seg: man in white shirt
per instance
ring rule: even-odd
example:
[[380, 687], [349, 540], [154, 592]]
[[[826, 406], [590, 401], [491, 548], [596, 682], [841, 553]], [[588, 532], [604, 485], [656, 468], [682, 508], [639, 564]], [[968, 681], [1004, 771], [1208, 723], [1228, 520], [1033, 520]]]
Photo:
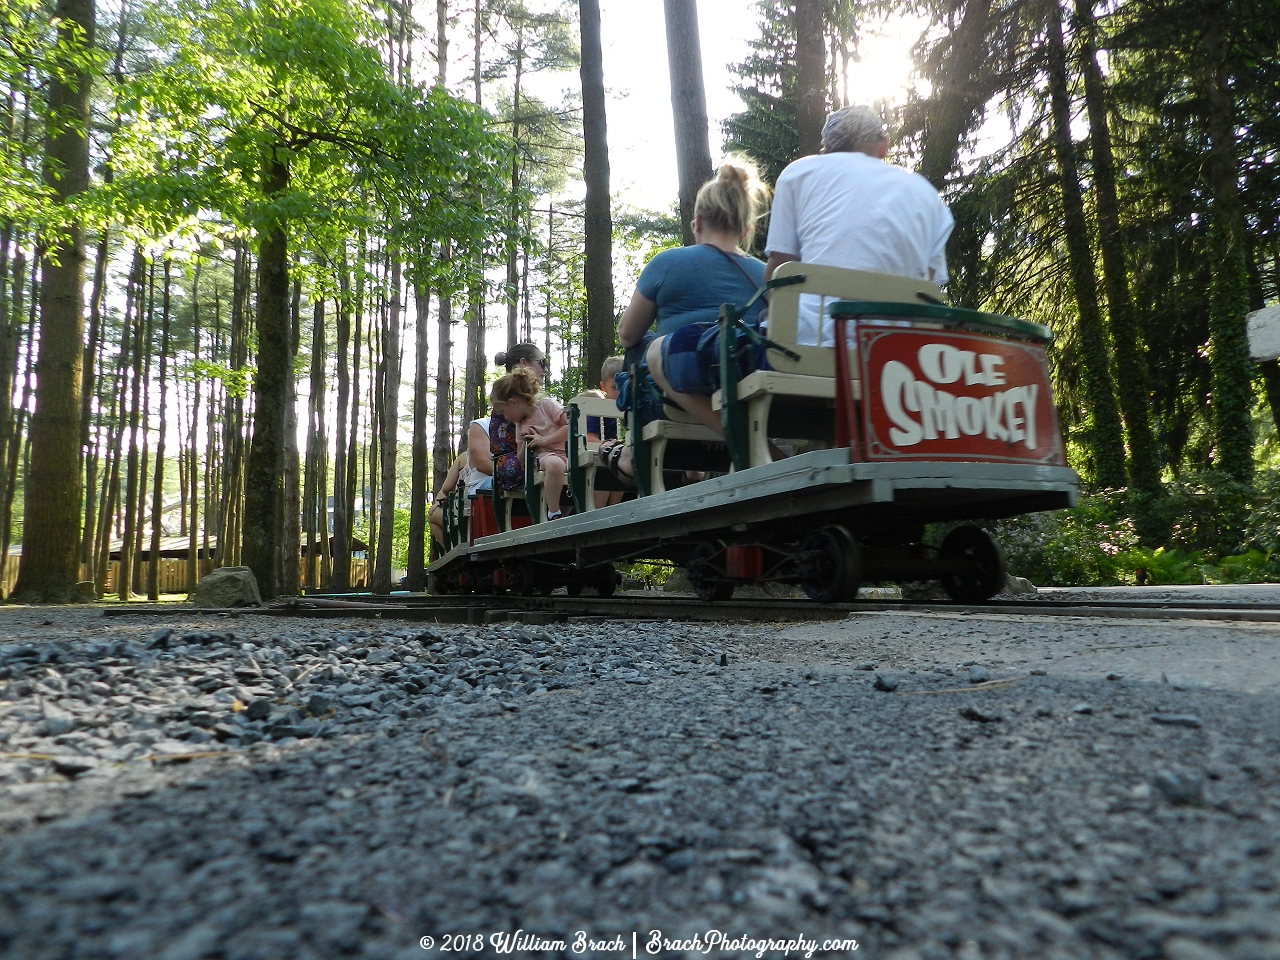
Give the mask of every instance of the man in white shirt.
[[[797, 159], [782, 172], [776, 184], [766, 248], [766, 281], [783, 262], [795, 261], [947, 282], [945, 246], [954, 226], [953, 217], [933, 186], [922, 176], [886, 162], [888, 139], [878, 115], [867, 106], [855, 105], [829, 115], [822, 133], [823, 153]], [[799, 342], [829, 342], [829, 331], [817, 332], [821, 297], [802, 297]]]

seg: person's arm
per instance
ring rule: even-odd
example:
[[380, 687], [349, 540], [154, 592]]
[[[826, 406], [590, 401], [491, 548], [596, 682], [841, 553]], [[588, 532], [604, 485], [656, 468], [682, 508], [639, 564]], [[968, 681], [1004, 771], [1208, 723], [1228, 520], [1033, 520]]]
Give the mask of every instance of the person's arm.
[[462, 467], [466, 464], [466, 455], [459, 455], [452, 464], [440, 489], [436, 496], [437, 500], [442, 498], [446, 494], [453, 492], [456, 489]]
[[766, 283], [772, 279], [774, 273], [783, 263], [801, 260], [803, 252], [797, 224], [795, 189], [793, 181], [793, 167], [789, 165], [778, 178], [770, 214], [770, 223], [765, 245], [767, 257], [764, 279]]
[[771, 280], [775, 271], [783, 264], [789, 262], [798, 262], [800, 258], [792, 254], [775, 252], [770, 254], [764, 272], [764, 281], [767, 282]]
[[468, 432], [468, 441], [467, 454], [471, 468], [487, 476], [491, 476], [493, 469], [490, 446], [490, 441], [487, 431], [477, 424], [472, 424]]
[[535, 449], [556, 449], [565, 447], [568, 435], [568, 428], [566, 424], [545, 435], [534, 433], [529, 441], [529, 445]]
[[641, 339], [656, 317], [657, 309], [656, 303], [647, 298], [637, 290], [619, 322], [618, 332], [619, 340], [623, 347], [634, 347]]
[[568, 421], [566, 412], [556, 401], [549, 399], [541, 402], [547, 406], [543, 409], [551, 421], [556, 427], [546, 434], [539, 433], [535, 429], [529, 441], [529, 445], [535, 449], [564, 449], [568, 435]]

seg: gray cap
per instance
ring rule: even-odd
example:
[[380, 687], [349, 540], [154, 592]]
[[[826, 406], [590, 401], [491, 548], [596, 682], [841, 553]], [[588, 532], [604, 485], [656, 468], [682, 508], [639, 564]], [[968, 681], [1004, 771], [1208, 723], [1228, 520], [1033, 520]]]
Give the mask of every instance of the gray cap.
[[865, 105], [852, 105], [830, 114], [825, 122], [822, 133], [822, 150], [827, 153], [853, 150], [857, 148], [870, 146], [888, 138], [879, 115], [870, 107]]

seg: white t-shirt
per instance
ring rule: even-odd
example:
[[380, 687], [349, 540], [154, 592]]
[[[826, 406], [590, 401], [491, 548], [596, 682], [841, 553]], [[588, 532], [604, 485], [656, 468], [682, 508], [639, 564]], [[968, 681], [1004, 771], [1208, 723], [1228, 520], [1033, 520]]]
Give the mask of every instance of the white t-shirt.
[[[474, 494], [484, 481], [490, 478], [491, 474], [482, 472], [474, 468], [471, 464], [471, 459], [468, 453], [468, 461], [462, 472], [462, 476], [465, 486], [465, 492], [468, 497]], [[478, 425], [488, 435], [489, 418], [471, 420], [468, 430], [468, 444], [470, 428]]]
[[[952, 215], [932, 185], [924, 177], [863, 153], [841, 152], [803, 157], [789, 165], [777, 179], [765, 252], [792, 255], [807, 263], [927, 279], [932, 267], [936, 284], [947, 282], [945, 246], [955, 224]], [[831, 346], [831, 332], [823, 322], [823, 298], [809, 295], [802, 296], [797, 341]]]

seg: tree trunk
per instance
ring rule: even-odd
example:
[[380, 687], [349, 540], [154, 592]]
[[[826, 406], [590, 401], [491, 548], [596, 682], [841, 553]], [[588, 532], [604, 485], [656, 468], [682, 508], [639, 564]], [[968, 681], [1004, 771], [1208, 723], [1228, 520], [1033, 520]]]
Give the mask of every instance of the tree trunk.
[[279, 509], [280, 537], [278, 594], [295, 596], [299, 593], [301, 548], [299, 463], [297, 409], [297, 383], [293, 362], [299, 349], [301, 280], [294, 280], [289, 317], [288, 374], [285, 385], [283, 446], [282, 444], [282, 489]]
[[308, 416], [308, 425], [303, 507], [307, 541], [302, 581], [305, 586], [315, 588], [321, 582], [316, 570], [318, 551], [321, 547], [318, 538], [321, 519], [325, 514], [327, 479], [324, 470], [323, 448], [324, 438], [323, 421], [325, 398], [325, 369], [326, 349], [325, 326], [325, 300], [318, 296], [313, 305], [313, 318]]
[[[433, 473], [432, 492], [438, 491], [443, 484], [450, 464], [453, 442], [451, 425], [452, 369], [451, 363], [453, 323], [451, 289], [443, 285], [438, 292], [438, 339], [436, 388], [434, 416], [435, 435], [432, 456]], [[442, 244], [441, 258], [446, 261], [452, 257], [452, 242], [447, 240]]]
[[160, 400], [159, 409], [159, 431], [156, 450], [151, 516], [151, 533], [147, 585], [148, 598], [154, 602], [159, 600], [160, 588], [160, 552], [163, 510], [163, 492], [167, 399], [168, 390], [167, 371], [168, 355], [170, 344], [170, 319], [172, 262], [167, 257], [164, 263], [161, 347], [159, 377]]
[[436, 47], [437, 83], [442, 86], [446, 86], [448, 55], [448, 29], [449, 23], [448, 0], [436, 0], [437, 18]]
[[[355, 526], [355, 501], [359, 493], [363, 513], [367, 508], [366, 493], [360, 481], [359, 461], [361, 445], [359, 441], [361, 348], [364, 307], [364, 278], [365, 236], [361, 233], [358, 246], [359, 266], [355, 275], [354, 323], [352, 341], [352, 371], [351, 404], [347, 450], [347, 462], [346, 511], [351, 524], [349, 535]], [[346, 561], [350, 562], [350, 553]]]
[[147, 480], [150, 463], [150, 399], [151, 387], [150, 376], [154, 352], [155, 332], [155, 264], [153, 259], [148, 270], [148, 288], [146, 320], [143, 338], [143, 353], [141, 413], [141, 451], [136, 502], [130, 505], [135, 517], [131, 574], [132, 592], [141, 593], [145, 588], [142, 560], [144, 526], [147, 498]]
[[1228, 60], [1229, 42], [1223, 28], [1223, 16], [1215, 15], [1207, 19], [1202, 45], [1205, 56], [1203, 80], [1207, 104], [1206, 123], [1209, 141], [1207, 180], [1213, 198], [1211, 236], [1214, 269], [1211, 280], [1209, 321], [1210, 337], [1211, 395], [1216, 441], [1216, 466], [1239, 482], [1253, 484], [1253, 382], [1256, 372], [1248, 353], [1245, 316], [1248, 308], [1248, 297], [1242, 208], [1239, 192], [1239, 163], [1235, 135], [1237, 108], [1229, 85]]
[[[27, 282], [26, 273], [27, 258], [22, 245], [21, 233], [15, 239], [15, 250], [12, 263], [12, 304], [0, 322], [0, 504], [9, 497], [8, 478], [11, 440], [15, 435], [18, 410], [13, 406], [13, 394], [17, 378], [20, 346], [25, 319]], [[33, 270], [32, 284], [38, 271], [38, 264]], [[2, 548], [7, 551], [7, 542]]]
[[1079, 309], [1079, 329], [1087, 398], [1093, 417], [1088, 443], [1095, 459], [1096, 481], [1102, 488], [1120, 488], [1126, 484], [1123, 437], [1109, 365], [1108, 348], [1098, 305], [1093, 256], [1089, 239], [1075, 157], [1075, 146], [1070, 133], [1070, 106], [1059, 0], [1051, 0], [1047, 27], [1049, 80], [1053, 120], [1053, 141], [1058, 164], [1064, 216], [1063, 226], [1075, 298]]
[[1112, 336], [1115, 352], [1119, 400], [1128, 435], [1130, 480], [1136, 489], [1149, 494], [1159, 492], [1161, 465], [1157, 446], [1151, 427], [1148, 402], [1149, 376], [1134, 317], [1121, 230], [1114, 157], [1112, 151], [1106, 94], [1096, 55], [1092, 0], [1075, 0], [1079, 29], [1086, 105], [1089, 120], [1093, 178], [1095, 183], [1099, 239]]
[[336, 362], [337, 384], [337, 418], [335, 444], [333, 544], [332, 548], [333, 566], [330, 582], [331, 590], [344, 590], [349, 587], [351, 522], [347, 504], [347, 417], [350, 400], [350, 371], [348, 357], [348, 347], [351, 335], [348, 272], [344, 241], [344, 250], [339, 267], [339, 297], [337, 303], [337, 353]]
[[[76, 598], [81, 512], [80, 437], [84, 310], [84, 250], [81, 224], [74, 220], [58, 237], [42, 269], [40, 350], [36, 366], [36, 408], [31, 427], [31, 468], [25, 493], [23, 554], [16, 592], [54, 602]], [[90, 74], [88, 64], [79, 62], [51, 72], [49, 80], [49, 117], [44, 178], [59, 205], [87, 188], [89, 179], [88, 130], [90, 115]], [[57, 0], [58, 47], [82, 52], [94, 47], [95, 0]]]
[[[467, 365], [465, 373], [462, 418], [465, 424], [478, 417], [481, 411], [487, 409], [487, 398], [483, 397], [484, 375], [486, 367], [485, 344], [486, 320], [482, 277], [473, 273], [470, 286], [467, 326]], [[475, 253], [477, 259], [483, 258], [483, 251]], [[477, 272], [482, 264], [482, 260], [476, 264]]]
[[141, 396], [143, 361], [143, 340], [145, 325], [146, 265], [140, 250], [135, 255], [134, 271], [137, 285], [131, 376], [131, 399], [129, 405], [128, 428], [129, 433], [125, 493], [120, 503], [124, 513], [119, 567], [117, 574], [117, 593], [121, 601], [128, 601], [132, 596], [136, 514], [134, 509], [137, 501], [139, 486], [138, 472], [139, 468], [138, 431], [141, 412]]
[[[190, 598], [200, 577], [199, 560], [200, 553], [197, 535], [197, 527], [201, 516], [198, 497], [199, 462], [197, 442], [202, 383], [196, 372], [193, 379], [189, 441], [187, 455], [189, 464], [188, 477], [188, 497], [190, 506], [188, 536], [187, 591]], [[200, 359], [201, 334], [199, 300], [199, 285], [202, 263], [198, 256], [195, 261], [191, 293], [192, 301], [193, 343], [192, 363], [193, 371], [197, 370]]]
[[97, 366], [102, 360], [103, 340], [101, 318], [108, 253], [108, 232], [103, 230], [97, 247], [89, 307], [89, 328], [84, 352], [81, 403], [81, 454], [84, 466], [84, 522], [82, 528], [79, 560], [81, 565], [90, 563], [93, 555], [93, 536], [96, 529], [98, 450], [97, 438], [94, 434], [92, 402], [97, 386]]
[[428, 491], [427, 486], [430, 456], [427, 431], [428, 408], [427, 395], [430, 375], [427, 325], [431, 290], [420, 280], [414, 281], [415, 322], [415, 371], [413, 397], [412, 459], [410, 488], [410, 510], [406, 572], [406, 586], [410, 592], [421, 592], [425, 587], [426, 540]]
[[582, 89], [584, 153], [583, 175], [585, 186], [584, 217], [584, 277], [587, 301], [585, 382], [590, 383], [597, 379], [602, 362], [613, 353], [615, 344], [614, 292], [612, 282], [612, 228], [609, 191], [610, 171], [608, 152], [599, 6], [598, 0], [579, 0], [582, 50], [580, 72]]
[[799, 156], [817, 154], [821, 148], [821, 135], [826, 116], [825, 83], [824, 19], [823, 0], [795, 0], [795, 11], [797, 38], [796, 51], [796, 118]]
[[[243, 563], [253, 571], [263, 598], [277, 597], [282, 587], [277, 575], [282, 529], [280, 514], [283, 491], [283, 455], [289, 380], [292, 376], [286, 224], [275, 218], [260, 229], [257, 281], [257, 313], [258, 361], [253, 386], [254, 405], [251, 443], [244, 483], [244, 503], [241, 539]], [[281, 152], [271, 147], [263, 163], [262, 194], [268, 200], [288, 190], [289, 168]]]
[[12, 532], [13, 506], [17, 484], [19, 464], [24, 444], [27, 413], [29, 409], [33, 390], [33, 360], [35, 349], [35, 333], [42, 271], [39, 263], [43, 258], [43, 250], [37, 245], [30, 283], [31, 291], [25, 337], [26, 347], [22, 375], [22, 388], [21, 401], [14, 414], [12, 428], [8, 437], [5, 458], [6, 467], [2, 482], [4, 495], [0, 500], [0, 570], [6, 569]]
[[396, 486], [397, 432], [399, 416], [398, 397], [401, 374], [400, 332], [401, 268], [398, 248], [388, 247], [388, 254], [391, 259], [391, 297], [383, 329], [382, 346], [384, 370], [380, 439], [381, 454], [379, 535], [375, 567], [371, 581], [371, 592], [386, 595], [391, 592]]
[[[679, 206], [684, 245], [693, 245], [692, 222], [697, 191], [713, 174], [708, 135], [708, 126], [696, 0], [664, 0], [668, 61], [679, 180]], [[589, 369], [587, 383], [593, 382]]]
[[[472, 258], [468, 291], [467, 348], [462, 409], [463, 421], [467, 422], [478, 417], [480, 411], [488, 407], [482, 395], [486, 365], [485, 348], [486, 326], [483, 281], [485, 254], [483, 244], [474, 250], [469, 252]], [[483, 9], [481, 0], [475, 0], [473, 24], [473, 87], [474, 101], [478, 108], [482, 105], [482, 40], [484, 33]]]
[[[90, 559], [92, 567], [91, 576], [95, 583], [95, 593], [100, 598], [105, 595], [107, 570], [109, 562], [112, 513], [118, 496], [120, 453], [119, 448], [124, 426], [125, 408], [122, 402], [122, 390], [129, 363], [129, 344], [127, 334], [123, 337], [110, 392], [111, 404], [107, 419], [106, 437], [103, 446], [106, 460], [103, 466], [103, 475], [93, 542], [94, 552]], [[132, 283], [126, 283], [125, 322], [122, 329], [127, 332], [129, 316], [131, 312]]]
[[919, 172], [940, 191], [955, 165], [961, 140], [972, 127], [977, 113], [986, 102], [989, 83], [982, 82], [987, 65], [985, 42], [989, 25], [991, 0], [968, 0], [960, 24], [951, 38], [949, 50], [940, 72], [937, 92], [928, 104], [928, 116]]
[[[518, 310], [518, 258], [520, 166], [520, 146], [519, 142], [520, 116], [519, 112], [524, 54], [522, 21], [518, 21], [516, 33], [515, 71], [512, 113], [512, 145], [509, 218], [506, 237], [506, 264], [507, 268], [505, 292], [507, 303], [507, 344], [508, 350], [520, 340], [517, 322]], [[584, 104], [584, 138], [585, 134], [585, 108]]]

